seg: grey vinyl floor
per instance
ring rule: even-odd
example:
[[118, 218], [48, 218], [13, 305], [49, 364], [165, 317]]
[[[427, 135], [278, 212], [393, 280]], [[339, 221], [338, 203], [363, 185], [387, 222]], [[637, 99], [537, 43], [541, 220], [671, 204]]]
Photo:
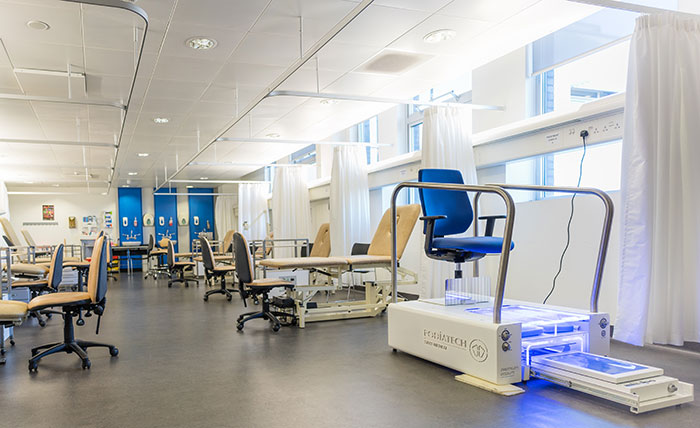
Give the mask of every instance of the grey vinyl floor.
[[[0, 367], [0, 427], [428, 427], [604, 427], [621, 426], [700, 427], [700, 402], [640, 415], [631, 414], [627, 408], [539, 380], [525, 384], [526, 394], [505, 398], [455, 381], [452, 371], [402, 353], [392, 353], [386, 341], [386, 317], [309, 324], [306, 329], [286, 328], [274, 334], [264, 320], [251, 321], [242, 333], [235, 330], [235, 318], [245, 310], [237, 295], [230, 304], [223, 296], [212, 296], [206, 304], [201, 299], [205, 286], [167, 288], [166, 281], [143, 280], [139, 273], [111, 283], [99, 337], [94, 334], [96, 318], [89, 318], [85, 326], [76, 328], [76, 337], [113, 343], [121, 349], [118, 357], [111, 358], [105, 349], [90, 349], [91, 370], [82, 371], [77, 356], [57, 353], [40, 362], [38, 373], [28, 374], [27, 365], [31, 347], [62, 339], [62, 321], [56, 316], [42, 329], [32, 320], [15, 330], [16, 347], [8, 349], [6, 365]], [[700, 353], [657, 347], [637, 348], [613, 342], [612, 356], [663, 367], [668, 374], [700, 386]]]

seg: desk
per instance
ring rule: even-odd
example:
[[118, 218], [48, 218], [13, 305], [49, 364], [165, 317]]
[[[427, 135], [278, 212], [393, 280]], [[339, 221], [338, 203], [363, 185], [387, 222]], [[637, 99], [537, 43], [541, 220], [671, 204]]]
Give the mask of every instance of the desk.
[[121, 246], [114, 246], [111, 248], [112, 254], [119, 257], [126, 256], [127, 258], [127, 271], [130, 275], [133, 271], [133, 265], [131, 257], [133, 255], [146, 255], [148, 252], [148, 245], [123, 245]]

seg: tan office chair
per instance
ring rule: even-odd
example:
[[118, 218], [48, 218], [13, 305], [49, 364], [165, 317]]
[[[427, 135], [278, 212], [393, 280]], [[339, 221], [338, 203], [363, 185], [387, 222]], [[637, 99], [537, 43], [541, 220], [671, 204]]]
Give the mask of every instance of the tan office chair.
[[203, 298], [204, 301], [208, 301], [209, 296], [213, 294], [224, 294], [229, 302], [232, 300], [232, 292], [238, 292], [238, 290], [226, 288], [226, 282], [225, 278], [227, 274], [235, 271], [235, 267], [230, 265], [217, 266], [211, 246], [207, 239], [204, 236], [200, 237], [203, 265], [205, 269], [205, 276], [209, 279], [213, 280], [220, 279], [220, 288], [207, 291]]
[[[58, 291], [59, 286], [62, 280], [62, 273], [64, 246], [61, 244], [54, 249], [49, 267], [49, 272], [46, 278], [42, 279], [28, 279], [12, 281], [11, 288], [28, 288], [33, 299], [44, 293], [50, 293]], [[42, 316], [41, 311], [31, 311], [30, 315], [38, 320], [39, 325], [43, 328], [46, 324], [46, 320]], [[49, 319], [52, 313], [45, 313]]]
[[[27, 315], [27, 304], [23, 302], [7, 300], [0, 300], [0, 364], [4, 364], [6, 351], [5, 348], [5, 343], [4, 328], [11, 328], [20, 325]], [[15, 345], [13, 333], [10, 333], [9, 337], [11, 346]]]
[[[98, 315], [97, 328], [96, 333], [99, 333], [100, 319], [104, 311], [106, 302], [105, 296], [107, 291], [107, 243], [103, 236], [96, 240], [91, 260], [86, 292], [66, 292], [46, 294], [32, 299], [28, 306], [28, 311], [39, 311], [45, 309], [59, 307], [62, 311], [64, 322], [64, 338], [62, 342], [47, 344], [32, 349], [32, 357], [29, 361], [29, 368], [30, 372], [37, 370], [39, 360], [51, 354], [59, 352], [74, 353], [81, 358], [83, 369], [89, 369], [91, 365], [87, 352], [88, 347], [105, 347], [109, 348], [110, 355], [114, 356], [118, 355], [118, 349], [113, 345], [75, 339], [74, 333], [73, 318], [83, 310]], [[39, 353], [40, 349], [45, 351]]]
[[290, 317], [289, 313], [278, 311], [271, 311], [270, 306], [269, 292], [273, 289], [281, 287], [291, 289], [295, 286], [293, 283], [274, 278], [254, 279], [254, 268], [250, 253], [250, 249], [244, 236], [239, 233], [235, 233], [233, 238], [234, 242], [234, 251], [235, 261], [239, 284], [239, 289], [244, 302], [247, 297], [255, 295], [261, 297], [262, 307], [260, 311], [246, 313], [239, 316], [237, 320], [237, 328], [239, 331], [243, 329], [245, 323], [253, 319], [261, 318], [268, 320], [272, 323], [272, 331], [278, 332], [282, 324], [277, 317]]
[[[198, 281], [193, 278], [185, 278], [184, 271], [187, 269], [193, 270], [195, 263], [191, 261], [178, 261], [174, 249], [174, 245], [172, 241], [168, 241], [167, 255], [168, 273], [169, 273], [168, 288], [172, 287], [172, 284], [176, 282], [184, 283], [187, 288], [188, 286], [188, 282], [193, 282], [198, 285]], [[175, 278], [173, 278], [174, 275], [179, 275]]]

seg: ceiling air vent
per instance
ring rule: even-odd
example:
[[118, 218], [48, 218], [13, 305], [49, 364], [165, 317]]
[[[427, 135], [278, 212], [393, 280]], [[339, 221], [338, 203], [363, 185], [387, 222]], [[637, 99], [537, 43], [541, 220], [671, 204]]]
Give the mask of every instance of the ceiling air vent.
[[425, 62], [433, 57], [432, 55], [403, 52], [402, 51], [384, 50], [360, 66], [356, 71], [370, 73], [398, 75]]

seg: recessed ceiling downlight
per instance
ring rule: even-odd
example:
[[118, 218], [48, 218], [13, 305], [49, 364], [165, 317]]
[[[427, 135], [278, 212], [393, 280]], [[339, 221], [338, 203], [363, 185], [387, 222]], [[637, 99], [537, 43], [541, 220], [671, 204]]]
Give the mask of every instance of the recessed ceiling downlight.
[[148, 157], [149, 155], [149, 153], [138, 153], [138, 155], [137, 153], [138, 157]]
[[455, 37], [457, 33], [455, 30], [447, 29], [440, 29], [431, 32], [427, 34], [423, 37], [423, 42], [434, 44], [442, 42], [451, 40]]
[[269, 138], [279, 138], [280, 136], [280, 134], [278, 133], [272, 132], [274, 133], [270, 133], [266, 134], [266, 137]]
[[50, 29], [50, 25], [45, 22], [37, 20], [31, 20], [26, 23], [26, 25], [30, 28], [35, 30], [39, 30], [41, 31]]
[[213, 39], [205, 37], [199, 36], [195, 36], [197, 37], [192, 37], [186, 40], [185, 44], [189, 47], [196, 50], [207, 50], [212, 49], [217, 46], [217, 41]]
[[169, 121], [169, 119], [165, 117], [157, 117], [153, 119], [154, 123], [159, 124], [167, 124]]

